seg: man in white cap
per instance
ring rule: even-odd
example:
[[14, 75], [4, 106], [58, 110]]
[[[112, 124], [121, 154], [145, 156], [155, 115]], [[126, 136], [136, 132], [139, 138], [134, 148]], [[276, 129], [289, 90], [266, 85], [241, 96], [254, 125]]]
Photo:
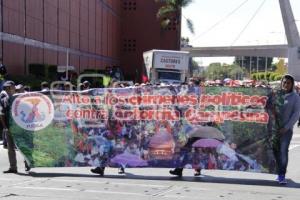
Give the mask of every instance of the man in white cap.
[[22, 84], [18, 84], [15, 88], [16, 89], [16, 93], [21, 93], [26, 92], [24, 90], [24, 86]]
[[89, 81], [88, 82], [87, 80], [83, 82], [83, 86], [84, 90], [86, 90], [90, 89], [90, 85], [91, 85]]

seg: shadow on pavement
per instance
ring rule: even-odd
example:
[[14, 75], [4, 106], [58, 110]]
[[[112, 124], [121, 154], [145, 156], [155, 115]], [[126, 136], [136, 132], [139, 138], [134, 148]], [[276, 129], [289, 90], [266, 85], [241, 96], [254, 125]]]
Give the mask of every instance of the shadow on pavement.
[[286, 185], [280, 185], [274, 180], [251, 179], [241, 178], [235, 178], [221, 177], [206, 175], [202, 175], [198, 177], [188, 176], [182, 177], [180, 178], [169, 175], [163, 176], [147, 176], [134, 174], [126, 172], [123, 176], [118, 174], [114, 175], [109, 174], [107, 175], [101, 176], [94, 174], [86, 174], [64, 173], [56, 173], [30, 172], [28, 173], [17, 173], [22, 176], [41, 177], [45, 177], [49, 178], [53, 177], [68, 177], [97, 178], [116, 179], [120, 179], [120, 178], [124, 179], [149, 180], [172, 181], [183, 181], [192, 182], [211, 183], [230, 184], [247, 185], [268, 186], [277, 187], [296, 188], [300, 188], [300, 183], [295, 182], [291, 179], [287, 179], [289, 183]]

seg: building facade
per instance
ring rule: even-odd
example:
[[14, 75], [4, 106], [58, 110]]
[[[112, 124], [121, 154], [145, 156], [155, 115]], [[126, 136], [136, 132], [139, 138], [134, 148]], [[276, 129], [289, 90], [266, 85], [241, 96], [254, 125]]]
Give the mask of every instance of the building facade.
[[273, 57], [261, 57], [241, 56], [239, 57], [235, 57], [235, 63], [244, 68], [250, 73], [263, 72], [271, 70], [273, 70], [272, 67]]
[[156, 13], [160, 5], [153, 0], [38, 0], [1, 0], [1, 33], [0, 62], [6, 65], [9, 74], [21, 75], [29, 73], [28, 65], [33, 64], [56, 65], [67, 65], [74, 66], [78, 74], [86, 69], [104, 69], [105, 67], [120, 66], [126, 78], [130, 80], [139, 81], [140, 77], [143, 72], [143, 63], [142, 52], [152, 49], [179, 49], [176, 42], [178, 37], [176, 25], [171, 23], [169, 27], [162, 29], [159, 21], [156, 17]]
[[139, 80], [141, 74], [146, 74], [143, 65], [143, 52], [153, 49], [158, 49], [179, 50], [180, 48], [177, 41], [179, 40], [180, 36], [177, 31], [181, 32], [180, 31], [180, 26], [176, 26], [175, 19], [174, 17], [170, 24], [165, 28], [161, 28], [160, 21], [157, 19], [156, 14], [158, 10], [161, 5], [157, 4], [154, 0], [123, 0], [121, 7], [122, 12], [121, 35], [121, 63], [128, 72], [131, 80]]

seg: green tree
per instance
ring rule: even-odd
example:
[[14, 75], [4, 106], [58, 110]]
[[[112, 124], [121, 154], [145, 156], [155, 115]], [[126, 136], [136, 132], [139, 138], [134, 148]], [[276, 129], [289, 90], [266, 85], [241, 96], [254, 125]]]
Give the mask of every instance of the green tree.
[[230, 65], [229, 72], [229, 74], [228, 72], [230, 78], [235, 79], [242, 79], [243, 76], [245, 72], [244, 71], [240, 66], [233, 64], [234, 65]]
[[[157, 13], [157, 17], [161, 20], [161, 25], [164, 29], [165, 28], [171, 23], [175, 22], [178, 39], [178, 47], [180, 47], [180, 36], [181, 32], [180, 28], [181, 22], [182, 8], [184, 8], [188, 6], [192, 3], [192, 0], [155, 0], [155, 1], [160, 3], [162, 2], [163, 4], [159, 9]], [[191, 33], [194, 34], [194, 28], [193, 23], [190, 19], [186, 18], [187, 25]], [[173, 17], [176, 20], [172, 22]]]
[[199, 66], [197, 62], [193, 59], [191, 59], [191, 70], [193, 77], [195, 75], [199, 75]]
[[275, 73], [281, 74], [282, 75], [286, 73], [287, 71], [287, 69], [284, 63], [284, 59], [280, 59], [278, 63], [276, 64], [276, 68]]
[[243, 69], [239, 66], [234, 64], [230, 65], [218, 63], [211, 63], [207, 68], [204, 73], [204, 76], [209, 79], [214, 80], [219, 79], [223, 80], [225, 78], [237, 79], [241, 79], [244, 75], [245, 73], [245, 69]]

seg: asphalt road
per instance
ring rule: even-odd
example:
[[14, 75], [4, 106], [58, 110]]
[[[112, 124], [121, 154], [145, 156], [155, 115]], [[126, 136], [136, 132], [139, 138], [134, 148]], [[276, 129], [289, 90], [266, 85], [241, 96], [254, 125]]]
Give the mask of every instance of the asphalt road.
[[188, 199], [223, 200], [251, 200], [281, 200], [300, 199], [300, 128], [295, 128], [294, 136], [290, 148], [290, 161], [287, 174], [288, 182], [287, 186], [279, 186], [275, 180], [275, 175], [254, 173], [212, 170], [203, 171], [203, 175], [199, 177], [193, 177], [193, 170], [189, 169], [185, 170], [183, 178], [176, 178], [169, 175], [168, 170], [163, 168], [157, 169], [150, 168], [136, 169], [126, 169], [126, 175], [117, 175], [117, 168], [107, 168], [104, 178], [90, 173], [90, 168], [33, 168], [30, 173], [25, 173], [23, 161], [21, 156], [18, 152], [18, 160], [19, 174], [3, 174], [1, 171], [6, 170], [8, 166], [7, 155], [6, 150], [0, 147], [0, 199], [34, 200], [39, 199], [56, 200], [60, 199], [69, 200], [80, 200], [107, 199], [111, 200], [148, 199], [175, 199], [190, 200]]

